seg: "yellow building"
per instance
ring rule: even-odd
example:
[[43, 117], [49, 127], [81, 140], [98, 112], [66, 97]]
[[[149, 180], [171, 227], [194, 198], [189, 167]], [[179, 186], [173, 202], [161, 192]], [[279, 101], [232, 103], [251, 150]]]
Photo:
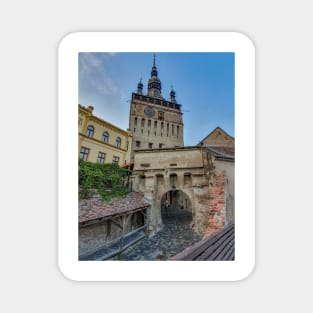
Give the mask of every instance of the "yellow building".
[[132, 137], [130, 133], [115, 126], [93, 115], [93, 106], [86, 107], [79, 104], [78, 109], [78, 118], [79, 140], [78, 154], [80, 159], [83, 159], [91, 162], [106, 163], [117, 163], [121, 166], [124, 166], [130, 163], [130, 155], [131, 151]]

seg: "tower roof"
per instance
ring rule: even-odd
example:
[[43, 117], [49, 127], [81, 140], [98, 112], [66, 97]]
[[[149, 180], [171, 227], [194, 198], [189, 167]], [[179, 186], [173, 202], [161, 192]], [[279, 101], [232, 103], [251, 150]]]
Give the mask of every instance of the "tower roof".
[[140, 80], [137, 86], [142, 88], [143, 87], [142, 78], [140, 78]]
[[156, 64], [156, 56], [154, 53], [153, 59], [153, 63], [151, 71], [151, 76], [148, 81], [148, 95], [152, 97], [163, 99], [162, 95], [161, 94], [161, 82], [159, 78], [158, 79], [158, 74]]
[[157, 77], [158, 76], [156, 64], [155, 59], [156, 59], [156, 55], [154, 53], [153, 64], [151, 72], [151, 77], [155, 77], [153, 76]]

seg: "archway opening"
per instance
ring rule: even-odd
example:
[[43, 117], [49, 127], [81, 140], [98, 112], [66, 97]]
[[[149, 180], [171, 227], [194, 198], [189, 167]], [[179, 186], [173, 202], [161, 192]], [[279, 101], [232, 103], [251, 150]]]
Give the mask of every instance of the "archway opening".
[[188, 195], [181, 190], [177, 190], [174, 188], [168, 191], [162, 196], [161, 203], [161, 211], [162, 221], [164, 225], [169, 225], [175, 224], [178, 226], [187, 226], [187, 223], [190, 227], [193, 219], [192, 208], [192, 204]]

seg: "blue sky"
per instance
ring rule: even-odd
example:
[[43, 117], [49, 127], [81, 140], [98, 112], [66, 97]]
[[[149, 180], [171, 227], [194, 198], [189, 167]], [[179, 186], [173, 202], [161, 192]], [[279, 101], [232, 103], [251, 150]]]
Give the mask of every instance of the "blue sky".
[[[156, 53], [156, 63], [158, 74], [162, 84], [162, 96], [168, 100], [172, 84], [176, 94], [176, 101], [182, 105], [184, 128], [184, 142], [186, 146], [195, 145], [218, 126], [234, 137], [234, 53], [181, 53]], [[79, 103], [84, 106], [93, 106], [95, 115], [125, 130], [128, 128], [131, 93], [136, 92], [138, 82], [142, 77], [143, 87], [143, 94], [147, 93], [147, 82], [150, 77], [151, 68], [153, 63], [153, 53], [79, 53]]]

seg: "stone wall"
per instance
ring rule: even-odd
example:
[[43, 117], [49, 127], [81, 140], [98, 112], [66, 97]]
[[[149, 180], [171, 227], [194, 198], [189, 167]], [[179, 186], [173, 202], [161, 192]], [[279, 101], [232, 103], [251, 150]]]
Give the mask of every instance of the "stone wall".
[[203, 144], [211, 146], [217, 146], [230, 147], [234, 147], [235, 143], [235, 138], [229, 135], [222, 129], [218, 127], [212, 131], [207, 137], [202, 140], [202, 144]]
[[121, 236], [121, 229], [115, 225], [111, 223], [111, 233], [109, 237], [107, 233], [108, 229], [108, 225], [106, 220], [105, 222], [92, 224], [84, 227], [79, 227], [79, 255], [83, 255], [89, 253], [95, 252], [100, 248], [104, 246], [110, 241]]
[[208, 236], [225, 227], [226, 205], [226, 181], [225, 170], [219, 175], [214, 177], [213, 181], [213, 185], [209, 191], [210, 203], [209, 208], [208, 223], [207, 228], [204, 235]]

